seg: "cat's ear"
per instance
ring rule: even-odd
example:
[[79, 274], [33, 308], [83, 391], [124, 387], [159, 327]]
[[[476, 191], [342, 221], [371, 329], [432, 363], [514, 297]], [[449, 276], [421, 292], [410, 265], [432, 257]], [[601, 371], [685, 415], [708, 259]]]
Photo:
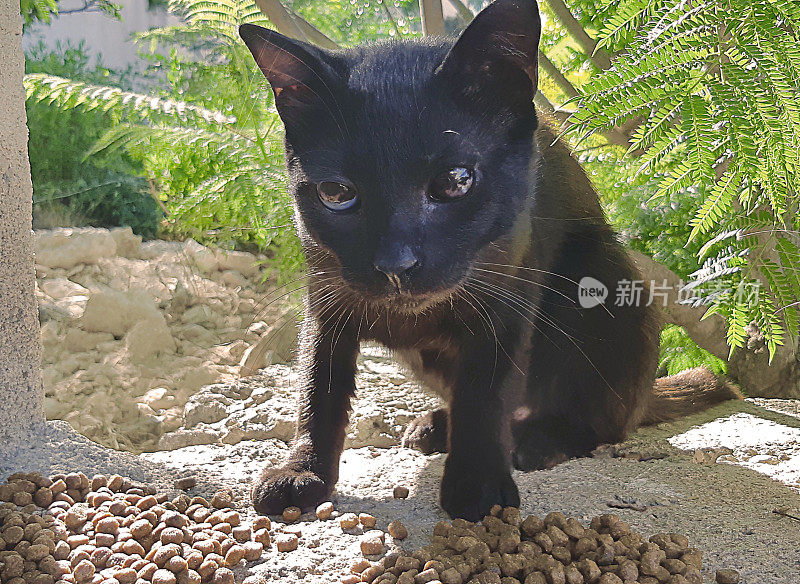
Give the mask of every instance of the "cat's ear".
[[500, 97], [506, 96], [515, 101], [521, 99], [531, 103], [538, 86], [538, 49], [541, 32], [541, 20], [536, 0], [496, 0], [479, 13], [463, 32], [437, 71], [437, 75], [447, 79], [448, 84], [462, 90], [469, 96], [478, 96], [481, 92]]
[[335, 58], [324, 50], [307, 43], [295, 40], [268, 29], [251, 24], [244, 24], [239, 27], [240, 36], [252, 54], [258, 66], [272, 87], [275, 95], [276, 108], [287, 127], [295, 123], [321, 121], [320, 117], [333, 117], [338, 125], [341, 116], [335, 94], [342, 84], [342, 77], [334, 69]]

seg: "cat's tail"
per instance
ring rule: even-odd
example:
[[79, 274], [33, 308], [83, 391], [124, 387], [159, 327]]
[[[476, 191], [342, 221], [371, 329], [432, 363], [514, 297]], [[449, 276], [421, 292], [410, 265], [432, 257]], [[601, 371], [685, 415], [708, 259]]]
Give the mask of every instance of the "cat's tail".
[[653, 390], [653, 398], [641, 425], [650, 425], [673, 420], [708, 408], [721, 402], [734, 399], [744, 399], [739, 389], [723, 378], [716, 375], [704, 367], [700, 367], [686, 370], [674, 375], [656, 379]]

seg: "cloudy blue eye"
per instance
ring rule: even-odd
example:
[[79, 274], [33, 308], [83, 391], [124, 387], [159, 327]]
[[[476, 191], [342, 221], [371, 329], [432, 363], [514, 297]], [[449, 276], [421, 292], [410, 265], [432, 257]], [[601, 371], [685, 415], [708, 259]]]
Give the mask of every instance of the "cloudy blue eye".
[[357, 196], [354, 190], [347, 186], [341, 183], [329, 181], [318, 182], [317, 189], [318, 195], [324, 206], [333, 211], [343, 211], [348, 210], [354, 207], [358, 200]]
[[433, 199], [439, 201], [447, 201], [456, 199], [465, 196], [471, 189], [474, 183], [475, 173], [473, 169], [464, 167], [455, 167], [437, 176], [431, 183], [428, 194]]

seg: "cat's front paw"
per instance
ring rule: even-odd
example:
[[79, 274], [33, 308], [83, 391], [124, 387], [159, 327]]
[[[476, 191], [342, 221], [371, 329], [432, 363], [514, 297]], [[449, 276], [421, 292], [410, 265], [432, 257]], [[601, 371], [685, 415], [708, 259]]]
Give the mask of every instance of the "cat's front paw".
[[286, 507], [295, 506], [305, 511], [314, 507], [327, 499], [332, 491], [332, 485], [328, 486], [319, 476], [310, 471], [298, 470], [284, 467], [275, 469], [265, 469], [254, 482], [252, 492], [253, 505], [257, 512], [263, 515], [281, 514]]
[[451, 455], [446, 462], [441, 485], [440, 500], [442, 508], [453, 518], [461, 518], [475, 522], [483, 518], [494, 505], [519, 507], [520, 501], [518, 489], [509, 471], [501, 465], [492, 464], [480, 466], [473, 460], [456, 460]]

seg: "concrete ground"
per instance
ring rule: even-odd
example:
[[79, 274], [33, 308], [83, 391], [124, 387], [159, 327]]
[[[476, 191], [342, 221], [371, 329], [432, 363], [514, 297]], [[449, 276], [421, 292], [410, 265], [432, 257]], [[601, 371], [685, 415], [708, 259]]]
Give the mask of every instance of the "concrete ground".
[[[523, 503], [521, 512], [541, 515], [557, 510], [585, 521], [598, 514], [615, 512], [642, 534], [681, 532], [703, 551], [710, 582], [715, 568], [739, 569], [744, 583], [800, 583], [800, 519], [800, 497], [796, 480], [800, 475], [800, 423], [795, 402], [781, 408], [791, 414], [768, 410], [749, 402], [727, 403], [676, 423], [641, 430], [623, 444], [605, 449], [592, 458], [574, 460], [547, 471], [515, 474]], [[250, 478], [265, 464], [277, 464], [284, 458], [288, 445], [279, 439], [244, 440], [236, 444], [209, 444], [134, 456], [104, 449], [76, 434], [61, 422], [50, 422], [42, 441], [32, 446], [12, 469], [0, 459], [0, 479], [12, 470], [38, 470], [51, 473], [76, 470], [123, 474], [170, 489], [174, 478], [191, 474], [200, 480], [196, 492], [205, 495], [222, 486], [234, 488], [241, 508], [249, 510], [247, 488]], [[434, 524], [445, 517], [436, 502], [444, 456], [427, 456], [395, 446], [387, 448], [367, 447], [348, 449], [343, 456], [341, 478], [333, 499], [338, 512], [370, 512], [383, 530], [391, 520], [400, 519], [411, 533], [401, 546], [411, 550], [425, 544]], [[272, 582], [335, 583], [360, 556], [358, 532], [343, 533], [336, 521], [321, 522], [309, 514], [287, 529], [301, 532], [301, 546], [294, 552], [280, 554], [272, 547], [258, 564], [250, 566], [246, 572]], [[391, 492], [396, 484], [410, 487], [409, 499], [394, 500]], [[780, 402], [761, 402], [780, 409]]]

